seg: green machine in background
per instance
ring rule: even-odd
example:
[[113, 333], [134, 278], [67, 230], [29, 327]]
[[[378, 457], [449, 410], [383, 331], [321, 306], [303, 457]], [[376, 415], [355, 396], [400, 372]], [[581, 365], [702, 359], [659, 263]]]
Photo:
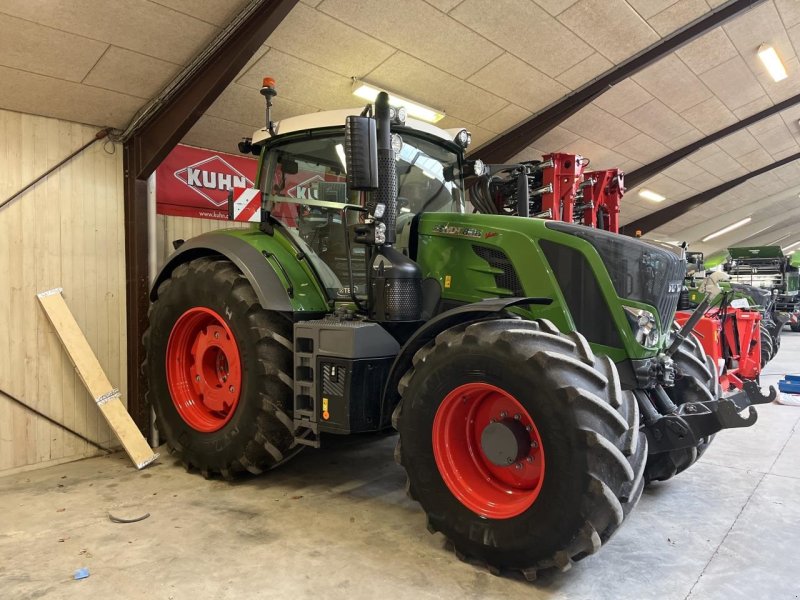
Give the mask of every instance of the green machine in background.
[[[728, 249], [729, 257], [723, 267], [733, 282], [766, 290], [774, 295], [774, 311], [791, 316], [796, 315], [800, 309], [800, 257], [793, 253], [785, 256], [780, 246], [762, 246], [758, 247], [733, 247]], [[790, 323], [793, 331], [800, 331], [800, 324], [795, 317]]]
[[408, 118], [381, 93], [372, 109], [316, 113], [270, 125], [240, 147], [261, 156], [256, 190], [234, 191], [230, 212], [255, 221], [252, 229], [209, 233], [185, 242], [159, 273], [153, 288], [144, 370], [159, 429], [182, 462], [207, 476], [262, 472], [285, 462], [303, 448], [322, 446], [327, 435], [399, 429], [396, 458], [408, 475], [407, 493], [425, 509], [429, 530], [446, 534], [459, 556], [477, 558], [495, 571], [512, 568], [533, 579], [540, 569], [567, 567], [605, 544], [639, 500], [645, 482], [667, 479], [691, 465], [721, 428], [750, 426], [757, 419], [752, 404], [772, 401], [755, 386], [729, 396], [721, 395], [715, 366], [689, 332], [672, 328], [685, 270], [683, 250], [567, 223], [511, 216], [473, 214], [464, 179], [483, 173], [484, 165], [464, 158], [470, 135], [464, 130], [447, 131]]

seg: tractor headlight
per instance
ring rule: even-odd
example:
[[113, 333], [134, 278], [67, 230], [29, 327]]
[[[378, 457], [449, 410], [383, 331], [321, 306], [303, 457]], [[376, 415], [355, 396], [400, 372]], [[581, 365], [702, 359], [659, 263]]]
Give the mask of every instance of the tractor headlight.
[[471, 134], [465, 129], [461, 129], [456, 135], [454, 141], [460, 146], [465, 149], [468, 147], [471, 141]]
[[396, 157], [399, 155], [403, 147], [403, 141], [402, 137], [398, 134], [392, 134], [391, 139], [391, 145]]
[[659, 334], [656, 321], [654, 315], [649, 311], [642, 309], [623, 305], [627, 317], [635, 336], [637, 342], [646, 347], [654, 347], [658, 344], [659, 338]]

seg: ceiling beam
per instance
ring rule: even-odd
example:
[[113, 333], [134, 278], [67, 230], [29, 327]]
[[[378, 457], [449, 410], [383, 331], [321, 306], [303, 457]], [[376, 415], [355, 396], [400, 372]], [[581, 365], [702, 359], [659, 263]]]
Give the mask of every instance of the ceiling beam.
[[149, 302], [148, 243], [149, 239], [146, 180], [169, 153], [231, 82], [296, 4], [298, 0], [252, 0], [248, 5], [165, 91], [137, 116], [123, 136], [124, 143], [123, 158], [125, 180], [124, 193], [124, 210], [126, 266], [128, 409], [135, 422], [143, 432], [149, 431], [149, 409], [144, 398], [145, 383], [140, 368], [144, 355], [142, 336], [147, 327]]
[[800, 93], [707, 136], [682, 148], [676, 150], [652, 162], [625, 174], [625, 183], [628, 188], [633, 188], [654, 176], [700, 149], [723, 138], [777, 113], [800, 103]]
[[472, 152], [470, 158], [478, 158], [488, 163], [503, 163], [529, 146], [612, 87], [683, 46], [765, 0], [730, 0], [684, 28], [669, 35], [639, 54], [628, 59], [529, 119]]
[[165, 95], [157, 99], [152, 106], [152, 110], [139, 117], [132, 131], [126, 132], [127, 138], [126, 144], [135, 152], [136, 177], [145, 180], [225, 89], [296, 4], [298, 0], [256, 0], [251, 3], [234, 22], [209, 47], [206, 54], [199, 57], [175, 82]]
[[747, 181], [752, 178], [794, 161], [800, 159], [800, 153], [796, 153], [780, 160], [745, 174], [732, 180], [728, 181], [652, 213], [621, 227], [620, 233], [633, 236], [638, 230], [644, 234], [653, 230], [660, 226], [681, 216], [715, 198], [725, 192]]

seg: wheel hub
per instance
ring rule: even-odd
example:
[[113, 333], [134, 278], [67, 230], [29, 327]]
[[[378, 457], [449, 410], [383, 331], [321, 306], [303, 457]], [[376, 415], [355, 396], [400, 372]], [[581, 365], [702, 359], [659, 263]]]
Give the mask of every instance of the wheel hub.
[[231, 419], [239, 400], [242, 377], [241, 365], [238, 347], [232, 332], [224, 319], [216, 312], [205, 307], [195, 307], [188, 310], [177, 319], [169, 338], [166, 355], [166, 369], [168, 386], [173, 403], [182, 419], [193, 428], [202, 432], [211, 432], [219, 430]]
[[481, 435], [481, 448], [486, 458], [493, 464], [500, 467], [506, 467], [520, 461], [526, 457], [530, 451], [530, 436], [523, 425], [517, 420], [505, 419], [501, 421], [490, 422], [483, 431]]
[[500, 519], [512, 518], [527, 510], [535, 501], [541, 489], [545, 471], [544, 455], [540, 436], [532, 417], [518, 400], [505, 390], [487, 383], [473, 382], [456, 387], [443, 399], [434, 418], [432, 436], [434, 456], [439, 471], [445, 484], [453, 495], [465, 506], [482, 517]]

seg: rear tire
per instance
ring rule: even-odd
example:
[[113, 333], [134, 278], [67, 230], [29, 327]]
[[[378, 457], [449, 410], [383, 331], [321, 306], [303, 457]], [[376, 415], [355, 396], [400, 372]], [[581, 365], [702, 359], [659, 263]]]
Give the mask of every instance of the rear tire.
[[[687, 402], [710, 401], [718, 398], [723, 395], [716, 367], [694, 334], [690, 334], [684, 341], [673, 356], [677, 373], [675, 386], [666, 390], [672, 401], [679, 406]], [[701, 440], [696, 447], [680, 449], [649, 455], [645, 471], [645, 479], [648, 484], [654, 481], [665, 481], [684, 471], [694, 464], [704, 453], [715, 436], [711, 435]]]
[[[398, 388], [403, 399], [396, 423], [401, 434], [396, 456], [407, 471], [409, 495], [421, 504], [427, 515], [429, 531], [440, 531], [450, 540], [458, 557], [480, 560], [496, 573], [503, 569], [519, 570], [531, 581], [540, 569], [556, 567], [565, 570], [574, 562], [594, 553], [611, 537], [641, 497], [648, 441], [640, 432], [638, 406], [632, 394], [621, 389], [615, 365], [610, 359], [593, 355], [586, 340], [578, 333], [562, 334], [546, 320], [532, 321], [504, 319], [453, 327], [416, 353], [412, 367], [403, 377]], [[504, 396], [518, 403], [522, 423], [532, 423], [531, 440], [541, 439], [540, 447], [531, 442], [533, 461], [517, 457], [521, 465], [491, 466], [484, 445], [484, 435], [464, 435], [465, 418], [454, 419], [455, 443], [442, 447], [436, 443], [444, 422], [440, 416], [458, 403], [460, 390], [470, 390], [469, 386], [492, 388], [483, 399], [493, 411]], [[486, 500], [475, 487], [458, 485], [459, 476], [466, 481], [473, 464], [510, 498], [526, 497], [527, 501]], [[484, 404], [477, 404], [469, 420], [468, 431], [473, 431], [483, 414]], [[464, 439], [472, 439], [471, 453], [455, 456], [456, 471], [450, 461]], [[541, 462], [541, 479], [524, 480], [524, 472]], [[494, 417], [503, 423], [512, 418], [502, 413]], [[474, 402], [473, 397], [461, 396], [462, 402]], [[483, 485], [479, 476], [473, 482]]]
[[[142, 368], [148, 382], [147, 399], [155, 409], [159, 431], [186, 466], [198, 468], [206, 477], [218, 472], [226, 479], [243, 470], [258, 474], [287, 460], [303, 446], [295, 447], [292, 416], [292, 323], [282, 315], [262, 308], [249, 281], [231, 262], [221, 257], [202, 257], [178, 266], [158, 288], [158, 299], [152, 304], [149, 315], [150, 326], [145, 335], [146, 359]], [[205, 355], [194, 357], [207, 334], [211, 326], [229, 338], [223, 355], [200, 375], [195, 373], [204, 368]], [[228, 382], [235, 379], [240, 388], [232, 406], [212, 405], [208, 398], [215, 390], [205, 381], [213, 379], [218, 365], [229, 372], [213, 384], [227, 389]], [[239, 362], [240, 377], [236, 378], [234, 364]], [[195, 314], [201, 315], [200, 322], [192, 323]], [[178, 368], [183, 363], [189, 372]]]

